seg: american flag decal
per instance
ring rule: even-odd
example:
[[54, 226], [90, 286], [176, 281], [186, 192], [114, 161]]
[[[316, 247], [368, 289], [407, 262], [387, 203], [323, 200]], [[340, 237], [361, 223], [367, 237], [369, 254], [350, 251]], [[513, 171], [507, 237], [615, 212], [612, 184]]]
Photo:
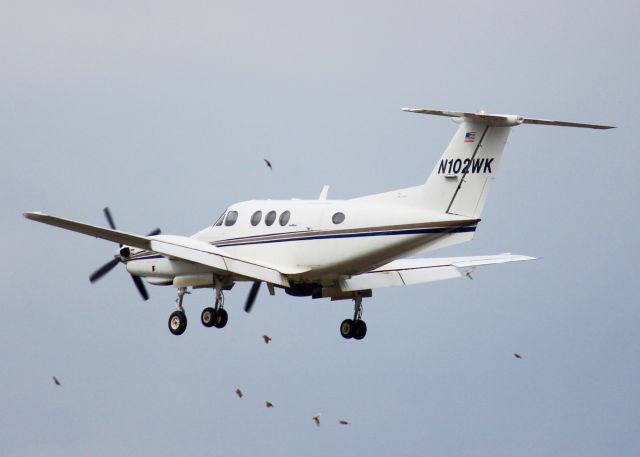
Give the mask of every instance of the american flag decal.
[[466, 132], [464, 139], [464, 142], [474, 142], [475, 140], [476, 132]]

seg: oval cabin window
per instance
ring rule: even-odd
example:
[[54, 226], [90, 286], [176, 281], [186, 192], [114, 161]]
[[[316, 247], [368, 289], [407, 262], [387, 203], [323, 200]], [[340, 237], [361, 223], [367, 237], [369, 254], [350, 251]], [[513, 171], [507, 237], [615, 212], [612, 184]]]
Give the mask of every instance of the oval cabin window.
[[334, 214], [332, 218], [332, 222], [335, 224], [339, 224], [343, 222], [345, 220], [345, 216], [344, 213], [340, 212], [338, 212]]
[[257, 211], [252, 215], [251, 220], [251, 225], [254, 226], [258, 225], [260, 222], [262, 218], [262, 213], [261, 211]]
[[265, 219], [265, 223], [267, 226], [271, 226], [274, 222], [276, 218], [276, 212], [274, 211], [269, 211], [266, 216]]
[[287, 210], [282, 213], [279, 218], [279, 224], [282, 226], [286, 226], [288, 223], [290, 219], [290, 211]]

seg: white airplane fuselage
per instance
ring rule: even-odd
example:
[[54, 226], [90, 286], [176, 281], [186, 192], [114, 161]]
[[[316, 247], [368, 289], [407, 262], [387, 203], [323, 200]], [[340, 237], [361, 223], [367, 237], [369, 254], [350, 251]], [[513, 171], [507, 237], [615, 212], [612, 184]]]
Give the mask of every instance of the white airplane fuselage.
[[[346, 200], [254, 200], [234, 204], [226, 211], [223, 219], [196, 233], [191, 237], [223, 249], [230, 254], [272, 265], [303, 282], [333, 282], [338, 276], [353, 275], [376, 268], [393, 260], [410, 254], [432, 250], [472, 239], [478, 221], [459, 216], [438, 214], [418, 207], [367, 202], [362, 199]], [[174, 278], [190, 276], [193, 284], [211, 283], [210, 270], [186, 261], [169, 259], [134, 249], [127, 265], [128, 272], [145, 277], [154, 284], [171, 284]], [[228, 214], [237, 212], [237, 218], [232, 225], [227, 225]], [[206, 279], [194, 277], [200, 274], [206, 275]], [[285, 212], [289, 214], [288, 221], [283, 218]]]

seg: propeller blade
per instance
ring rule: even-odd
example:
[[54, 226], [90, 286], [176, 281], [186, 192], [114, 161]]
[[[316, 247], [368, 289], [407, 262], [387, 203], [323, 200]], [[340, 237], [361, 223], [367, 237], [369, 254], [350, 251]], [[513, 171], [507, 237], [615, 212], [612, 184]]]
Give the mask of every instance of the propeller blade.
[[105, 207], [103, 210], [103, 212], [108, 222], [110, 227], [112, 230], [116, 230], [116, 227], [113, 220], [109, 207]]
[[153, 236], [161, 234], [161, 230], [160, 228], [156, 228], [147, 234], [146, 236]]
[[244, 310], [248, 313], [250, 312], [252, 308], [258, 293], [259, 289], [261, 285], [261, 282], [257, 281], [259, 282], [254, 282], [251, 288], [245, 304]]
[[149, 296], [145, 286], [141, 278], [132, 274], [131, 276], [140, 294], [145, 301], [148, 300]]
[[93, 273], [89, 278], [91, 283], [94, 283], [107, 273], [113, 269], [120, 261], [120, 259], [116, 257], [105, 264]]

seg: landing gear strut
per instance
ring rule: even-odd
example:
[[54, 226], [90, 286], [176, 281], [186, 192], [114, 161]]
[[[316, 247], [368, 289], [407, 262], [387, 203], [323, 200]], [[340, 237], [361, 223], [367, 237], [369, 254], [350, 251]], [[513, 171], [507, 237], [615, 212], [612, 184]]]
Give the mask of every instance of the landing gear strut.
[[355, 338], [353, 339], [360, 340], [366, 336], [367, 328], [366, 323], [361, 319], [363, 310], [362, 301], [362, 297], [358, 292], [354, 296], [354, 319], [345, 319], [340, 326], [340, 332], [343, 338], [348, 339]]
[[214, 307], [208, 307], [203, 310], [201, 316], [201, 322], [206, 327], [212, 327], [221, 328], [225, 327], [228, 321], [228, 315], [225, 309], [223, 308], [224, 304], [224, 297], [222, 289], [222, 283], [216, 276], [215, 281], [215, 303]]
[[182, 304], [184, 295], [189, 293], [186, 287], [182, 287], [178, 289], [178, 296], [176, 300], [178, 310], [172, 313], [169, 318], [168, 324], [170, 332], [175, 335], [179, 335], [183, 334], [186, 329], [187, 325], [187, 319]]

